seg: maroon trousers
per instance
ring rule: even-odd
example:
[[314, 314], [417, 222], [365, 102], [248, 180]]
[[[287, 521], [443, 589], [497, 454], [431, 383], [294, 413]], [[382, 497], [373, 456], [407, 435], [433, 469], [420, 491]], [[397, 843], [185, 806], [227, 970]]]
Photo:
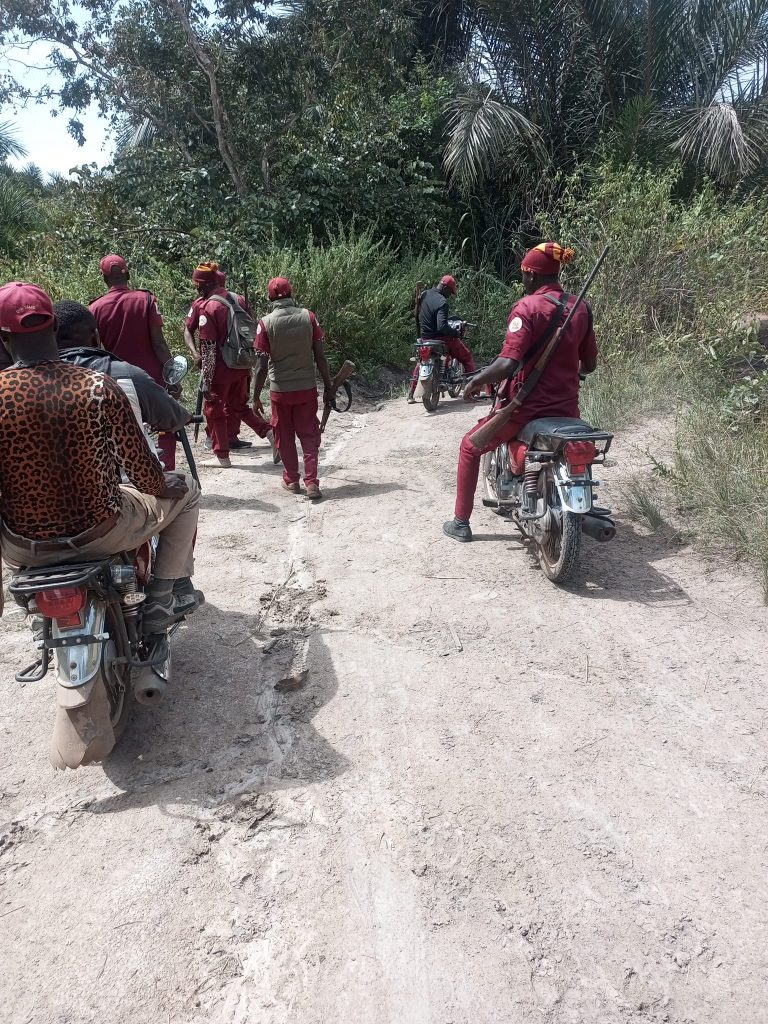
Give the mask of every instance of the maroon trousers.
[[494, 438], [484, 447], [480, 449], [475, 448], [471, 440], [473, 434], [490, 418], [490, 414], [482, 419], [464, 437], [460, 445], [457, 475], [457, 490], [455, 506], [455, 517], [468, 522], [472, 514], [482, 455], [495, 449], [500, 443], [512, 441], [526, 424], [540, 415], [532, 416], [521, 411], [505, 424]]
[[286, 483], [296, 483], [300, 479], [296, 438], [300, 442], [303, 454], [305, 484], [318, 483], [318, 463], [321, 440], [320, 424], [317, 417], [318, 407], [318, 396], [315, 390], [312, 397], [298, 403], [282, 400], [279, 394], [271, 392], [272, 426], [276, 443], [283, 465], [283, 478]]
[[219, 458], [226, 458], [229, 454], [230, 430], [234, 420], [245, 422], [259, 437], [264, 438], [269, 431], [270, 425], [267, 420], [254, 412], [247, 402], [249, 371], [230, 369], [217, 354], [217, 362], [214, 373], [210, 395], [204, 402], [204, 412], [210, 433], [213, 451]]

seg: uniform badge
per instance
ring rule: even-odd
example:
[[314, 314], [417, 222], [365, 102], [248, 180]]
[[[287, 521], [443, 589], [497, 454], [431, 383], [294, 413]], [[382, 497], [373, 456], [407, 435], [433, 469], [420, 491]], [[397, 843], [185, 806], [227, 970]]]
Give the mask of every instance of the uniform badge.
[[508, 333], [514, 333], [518, 331], [522, 328], [523, 324], [521, 317], [514, 317], [509, 324], [508, 329]]

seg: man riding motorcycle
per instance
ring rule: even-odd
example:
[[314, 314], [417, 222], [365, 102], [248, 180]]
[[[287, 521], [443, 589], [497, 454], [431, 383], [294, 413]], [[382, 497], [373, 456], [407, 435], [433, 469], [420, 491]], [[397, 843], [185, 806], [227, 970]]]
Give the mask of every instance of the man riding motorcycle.
[[106, 374], [121, 384], [130, 397], [135, 394], [138, 404], [142, 423], [159, 432], [169, 432], [174, 434], [190, 422], [192, 414], [178, 402], [143, 369], [115, 357], [101, 345], [96, 320], [89, 308], [73, 301], [66, 300], [55, 303], [54, 309], [57, 324], [56, 337], [60, 358], [65, 362]]
[[[192, 477], [164, 472], [148, 446], [126, 395], [109, 376], [61, 361], [55, 337], [56, 321], [50, 297], [36, 285], [14, 281], [0, 289], [0, 339], [15, 363], [0, 375], [0, 506], [2, 557], [13, 566], [36, 566], [94, 560], [136, 548], [158, 534], [155, 575], [148, 592], [143, 618], [145, 634], [161, 634], [180, 617], [173, 598], [174, 583], [191, 584], [194, 539], [197, 531], [200, 491]], [[120, 484], [122, 469], [132, 485]]]
[[[471, 352], [462, 339], [462, 333], [450, 325], [448, 296], [455, 296], [457, 292], [457, 283], [452, 275], [444, 275], [438, 285], [425, 291], [420, 297], [418, 309], [419, 338], [441, 341], [451, 356], [459, 361], [467, 374], [475, 372], [475, 363]], [[419, 377], [418, 363], [413, 371], [408, 398], [408, 404], [415, 404], [415, 392]]]
[[[541, 417], [558, 416], [577, 418], [580, 376], [596, 370], [598, 353], [590, 307], [584, 301], [576, 311], [536, 386], [524, 404], [485, 447], [478, 449], [472, 444], [472, 434], [491, 417], [484, 417], [462, 440], [459, 454], [455, 516], [443, 526], [444, 534], [456, 540], [466, 542], [473, 540], [470, 522], [482, 455], [515, 438], [526, 424]], [[509, 315], [504, 345], [498, 358], [475, 376], [465, 389], [465, 400], [471, 401], [484, 386], [504, 380], [499, 392], [499, 401], [503, 406], [517, 394], [530, 374], [544, 345], [567, 316], [576, 299], [564, 292], [559, 280], [560, 268], [572, 260], [574, 252], [551, 241], [534, 247], [524, 257], [521, 265], [524, 297], [515, 304]]]

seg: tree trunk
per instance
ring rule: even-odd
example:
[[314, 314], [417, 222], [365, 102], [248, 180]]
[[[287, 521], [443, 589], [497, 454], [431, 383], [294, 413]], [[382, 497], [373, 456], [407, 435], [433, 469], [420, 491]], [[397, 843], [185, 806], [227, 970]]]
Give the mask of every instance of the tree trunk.
[[239, 158], [233, 141], [231, 125], [219, 87], [216, 70], [213, 61], [203, 46], [190, 21], [186, 10], [180, 0], [167, 0], [169, 6], [183, 26], [189, 44], [196, 62], [208, 79], [213, 118], [219, 152], [233, 182], [238, 195], [243, 198], [248, 192], [247, 183], [241, 171]]

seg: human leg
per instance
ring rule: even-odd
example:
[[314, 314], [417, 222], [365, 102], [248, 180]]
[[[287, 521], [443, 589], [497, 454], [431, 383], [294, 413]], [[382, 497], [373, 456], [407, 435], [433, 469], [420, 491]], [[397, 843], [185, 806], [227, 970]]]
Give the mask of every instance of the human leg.
[[457, 474], [457, 490], [455, 506], [455, 519], [463, 523], [468, 523], [472, 513], [482, 455], [492, 451], [504, 442], [513, 440], [527, 421], [524, 417], [518, 416], [511, 419], [487, 445], [480, 449], [476, 448], [471, 440], [473, 435], [490, 417], [485, 417], [463, 437], [460, 447]]
[[294, 428], [302, 447], [304, 466], [304, 481], [307, 486], [318, 484], [318, 463], [321, 440], [320, 424], [317, 417], [318, 405], [317, 394], [311, 400], [293, 407], [293, 414]]
[[443, 340], [451, 356], [459, 361], [462, 365], [465, 373], [473, 373], [476, 368], [473, 356], [471, 352], [461, 338], [444, 338]]
[[276, 446], [283, 464], [283, 481], [288, 485], [298, 484], [300, 479], [296, 443], [296, 436], [293, 418], [294, 410], [299, 407], [280, 402], [272, 401], [272, 411], [271, 428], [273, 432]]

